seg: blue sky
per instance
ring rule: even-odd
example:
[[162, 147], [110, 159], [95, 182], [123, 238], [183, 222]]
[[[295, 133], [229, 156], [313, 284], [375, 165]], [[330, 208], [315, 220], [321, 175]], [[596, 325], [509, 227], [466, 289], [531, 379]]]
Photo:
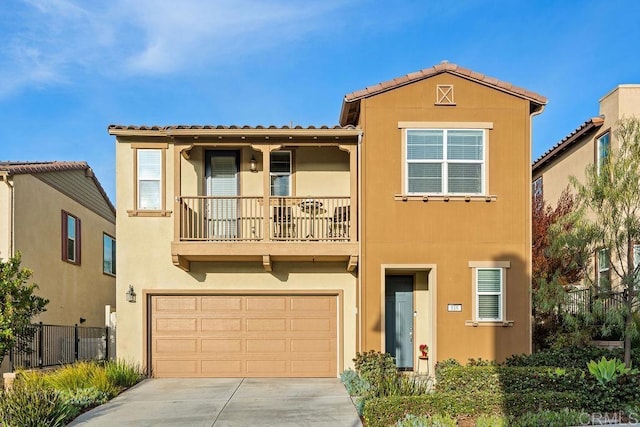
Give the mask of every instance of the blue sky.
[[537, 92], [550, 99], [545, 112], [534, 119], [534, 159], [590, 117], [598, 114], [598, 99], [619, 84], [639, 83], [640, 1], [541, 1], [320, 0], [1, 0], [0, 11], [0, 160], [86, 160], [92, 167], [111, 198], [115, 200], [115, 139], [106, 133], [108, 124], [162, 125], [183, 124], [290, 124], [309, 125], [336, 124], [344, 94], [430, 66], [445, 60]]

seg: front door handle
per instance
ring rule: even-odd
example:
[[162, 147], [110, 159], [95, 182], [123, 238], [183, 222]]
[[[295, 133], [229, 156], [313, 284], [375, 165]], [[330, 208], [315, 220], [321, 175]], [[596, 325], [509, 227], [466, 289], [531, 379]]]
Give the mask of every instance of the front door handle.
[[409, 331], [409, 334], [410, 342], [413, 342], [413, 332], [411, 328]]

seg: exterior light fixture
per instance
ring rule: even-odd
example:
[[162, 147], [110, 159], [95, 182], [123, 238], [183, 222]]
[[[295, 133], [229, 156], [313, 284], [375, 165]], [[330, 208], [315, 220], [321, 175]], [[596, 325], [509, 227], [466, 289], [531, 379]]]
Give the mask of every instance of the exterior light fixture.
[[126, 301], [131, 303], [135, 303], [136, 301], [136, 294], [132, 285], [129, 285], [129, 288], [127, 292], [126, 293]]
[[251, 172], [257, 172], [257, 162], [254, 156], [251, 157], [249, 164], [249, 168]]

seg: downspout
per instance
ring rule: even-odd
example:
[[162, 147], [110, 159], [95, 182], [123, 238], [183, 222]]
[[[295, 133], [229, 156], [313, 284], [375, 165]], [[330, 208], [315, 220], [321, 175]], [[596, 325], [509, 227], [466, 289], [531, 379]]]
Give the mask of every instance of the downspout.
[[539, 115], [544, 111], [545, 105], [540, 105], [539, 109], [530, 112], [530, 119], [529, 123], [530, 129], [530, 137], [529, 135], [530, 146], [528, 162], [529, 168], [528, 203], [528, 212], [529, 224], [528, 231], [530, 239], [529, 249], [528, 247], [529, 255], [529, 295], [528, 314], [530, 318], [529, 337], [529, 352], [531, 355], [533, 348], [533, 322], [532, 301], [533, 297], [532, 292], [533, 289], [532, 284], [533, 280], [532, 273], [532, 199], [532, 187], [531, 183], [532, 175], [532, 161], [531, 154], [533, 146], [533, 117]]
[[357, 334], [358, 338], [357, 347], [357, 352], [362, 352], [362, 286], [362, 273], [361, 275], [363, 261], [362, 252], [362, 220], [363, 216], [362, 193], [362, 153], [361, 155], [362, 139], [363, 134], [362, 131], [358, 134], [357, 150], [357, 180], [358, 202], [358, 225], [357, 229], [358, 249], [358, 263], [359, 263], [357, 279]]

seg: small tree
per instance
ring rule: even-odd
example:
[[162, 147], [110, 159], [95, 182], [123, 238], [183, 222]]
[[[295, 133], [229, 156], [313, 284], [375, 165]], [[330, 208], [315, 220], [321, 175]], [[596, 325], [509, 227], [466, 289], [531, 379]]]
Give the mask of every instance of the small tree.
[[[607, 255], [612, 274], [612, 283], [623, 291], [624, 299], [623, 303], [607, 310], [603, 330], [606, 334], [613, 328], [621, 330], [624, 340], [624, 360], [626, 365], [630, 367], [632, 339], [638, 336], [638, 327], [633, 318], [639, 307], [638, 297], [639, 277], [634, 257], [634, 246], [640, 242], [640, 118], [630, 118], [620, 120], [615, 131], [618, 141], [618, 147], [611, 150], [604, 162], [587, 167], [585, 183], [580, 183], [575, 177], [571, 177], [571, 181], [577, 192], [580, 219], [577, 226], [561, 240], [567, 248], [595, 254], [600, 249], [608, 249]], [[587, 259], [583, 266], [586, 272], [590, 263]], [[589, 279], [590, 286], [595, 287], [596, 280]]]
[[562, 331], [565, 323], [560, 308], [564, 304], [571, 285], [580, 282], [583, 276], [583, 270], [574, 262], [575, 254], [566, 250], [552, 250], [555, 232], [554, 227], [565, 233], [571, 231], [575, 219], [572, 215], [575, 208], [575, 199], [567, 187], [562, 193], [555, 208], [546, 204], [541, 194], [534, 195], [532, 210], [532, 287], [534, 326], [533, 335], [535, 348], [539, 349], [547, 346], [550, 340], [555, 340]]
[[6, 261], [0, 260], [0, 361], [4, 358], [5, 354], [13, 347], [27, 341], [27, 339], [32, 337], [34, 330], [31, 324], [32, 318], [46, 310], [45, 306], [49, 301], [33, 294], [38, 287], [35, 283], [27, 284], [32, 275], [32, 271], [26, 268], [20, 268], [21, 256], [19, 251], [15, 256]]

